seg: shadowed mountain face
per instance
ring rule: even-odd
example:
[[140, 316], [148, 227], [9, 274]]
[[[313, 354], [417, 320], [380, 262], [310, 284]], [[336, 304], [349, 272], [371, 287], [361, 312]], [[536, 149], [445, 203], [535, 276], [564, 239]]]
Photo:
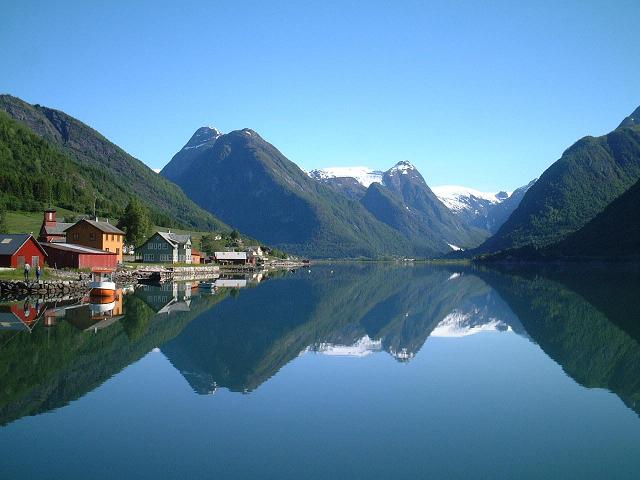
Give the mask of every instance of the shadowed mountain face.
[[240, 230], [286, 250], [310, 257], [375, 257], [387, 254], [410, 254], [413, 250], [409, 241], [398, 232], [378, 221], [357, 202], [335, 192], [330, 188], [314, 180], [254, 131], [247, 129], [219, 135], [211, 130], [199, 129], [188, 143], [177, 153], [163, 170], [162, 175], [176, 182], [199, 205]]
[[286, 250], [316, 258], [375, 257], [395, 255], [428, 257], [441, 256], [451, 251], [451, 243], [465, 248], [476, 246], [487, 237], [487, 233], [460, 221], [432, 192], [419, 172], [408, 162], [400, 162], [386, 172], [374, 175], [381, 183], [372, 183], [368, 191], [353, 178], [326, 178], [305, 172], [252, 130], [246, 129], [223, 134], [209, 127], [201, 127], [162, 171], [162, 175], [178, 184], [199, 205], [239, 229]]

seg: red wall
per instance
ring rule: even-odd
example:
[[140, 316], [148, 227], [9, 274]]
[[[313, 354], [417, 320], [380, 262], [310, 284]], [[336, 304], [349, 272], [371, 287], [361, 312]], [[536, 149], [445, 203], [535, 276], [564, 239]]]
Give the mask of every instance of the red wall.
[[50, 267], [65, 268], [83, 268], [104, 267], [115, 268], [117, 265], [117, 254], [95, 254], [75, 252], [50, 248], [45, 244], [44, 248], [46, 249], [48, 254], [47, 263]]
[[39, 257], [38, 263], [42, 268], [45, 263], [46, 258], [42, 251], [38, 246], [33, 238], [29, 238], [25, 243], [11, 258], [10, 265], [1, 265], [4, 266], [10, 266], [14, 268], [18, 268], [18, 257], [23, 256], [25, 257], [25, 262], [30, 264], [32, 267], [32, 275], [34, 266], [32, 263], [32, 257], [35, 256]]
[[109, 255], [91, 254], [81, 254], [79, 257], [79, 268], [86, 268], [101, 267], [116, 268], [118, 261], [118, 255], [114, 253]]

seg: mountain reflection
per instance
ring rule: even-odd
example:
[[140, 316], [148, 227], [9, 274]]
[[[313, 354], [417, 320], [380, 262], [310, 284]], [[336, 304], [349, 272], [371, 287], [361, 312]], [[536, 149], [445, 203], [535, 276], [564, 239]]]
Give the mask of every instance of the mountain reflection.
[[389, 264], [345, 264], [239, 279], [226, 279], [218, 284], [235, 288], [197, 289], [197, 284], [179, 283], [156, 286], [141, 285], [129, 294], [121, 292], [115, 305], [103, 305], [84, 298], [48, 303], [31, 299], [0, 304], [0, 364], [2, 384], [0, 391], [0, 424], [61, 407], [91, 391], [157, 346], [197, 394], [210, 394], [222, 387], [235, 392], [249, 392], [256, 389], [289, 362], [304, 354], [363, 357], [383, 351], [402, 363], [413, 360], [429, 337], [462, 337], [483, 332], [512, 332], [534, 341], [577, 382], [587, 387], [606, 388], [616, 393], [631, 408], [640, 412], [640, 310], [634, 296], [640, 291], [639, 272], [603, 270], [523, 270], [511, 272], [466, 267]]

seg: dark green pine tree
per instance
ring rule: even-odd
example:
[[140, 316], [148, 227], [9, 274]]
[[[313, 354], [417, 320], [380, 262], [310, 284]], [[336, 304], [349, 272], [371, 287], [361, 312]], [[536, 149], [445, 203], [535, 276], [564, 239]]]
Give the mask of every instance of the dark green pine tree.
[[137, 247], [143, 244], [152, 231], [152, 225], [148, 209], [136, 198], [131, 198], [119, 223], [118, 227], [125, 231], [126, 235], [126, 242]]

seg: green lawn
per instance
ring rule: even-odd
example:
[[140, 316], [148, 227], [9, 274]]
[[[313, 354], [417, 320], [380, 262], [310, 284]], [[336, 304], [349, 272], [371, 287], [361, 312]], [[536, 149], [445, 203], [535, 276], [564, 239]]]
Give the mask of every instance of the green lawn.
[[[24, 273], [23, 269], [12, 269], [14, 270], [6, 269], [0, 269], [0, 280], [24, 280]], [[48, 270], [49, 269], [44, 268], [40, 280], [49, 280], [53, 278]], [[33, 268], [30, 275], [30, 281], [35, 281], [35, 273]]]

